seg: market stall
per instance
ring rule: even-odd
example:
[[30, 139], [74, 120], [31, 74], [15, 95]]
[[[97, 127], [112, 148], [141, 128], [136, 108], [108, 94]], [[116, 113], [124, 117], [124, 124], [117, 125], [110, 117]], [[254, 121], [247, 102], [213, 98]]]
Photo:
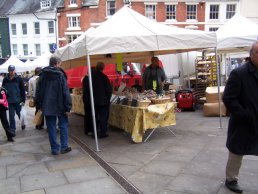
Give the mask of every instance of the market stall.
[[[86, 43], [85, 47], [79, 55], [73, 56], [73, 52], [69, 53], [69, 59], [63, 59], [64, 55], [60, 56], [63, 61], [62, 67], [68, 69], [74, 67], [88, 64], [89, 85], [92, 92], [91, 70], [91, 66], [96, 64], [97, 61], [101, 61], [107, 64], [110, 63], [118, 63], [118, 58], [120, 61], [126, 61], [143, 62], [148, 63], [151, 57], [157, 55], [173, 53], [184, 52], [206, 48], [214, 48], [216, 45], [216, 37], [215, 33], [196, 30], [191, 30], [169, 26], [157, 22], [149, 19], [126, 6], [118, 11], [109, 19], [94, 30], [88, 33], [81, 41]], [[94, 127], [94, 132], [96, 137], [96, 126], [95, 121], [93, 121]], [[95, 113], [94, 106], [92, 109], [92, 114], [94, 119]], [[98, 146], [98, 141], [95, 137], [97, 151], [99, 151]], [[91, 103], [94, 104], [94, 100], [91, 92]], [[56, 53], [59, 57], [58, 52], [57, 51]]]

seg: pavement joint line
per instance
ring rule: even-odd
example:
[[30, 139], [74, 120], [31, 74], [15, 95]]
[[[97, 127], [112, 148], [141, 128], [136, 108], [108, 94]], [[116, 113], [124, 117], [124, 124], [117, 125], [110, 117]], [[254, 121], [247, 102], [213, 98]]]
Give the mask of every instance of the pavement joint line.
[[70, 136], [73, 140], [74, 141], [96, 161], [100, 166], [108, 172], [110, 176], [112, 176], [114, 180], [116, 180], [118, 184], [120, 184], [121, 187], [130, 194], [141, 194], [143, 193], [125, 178], [121, 175], [104, 160], [96, 153], [84, 143], [77, 137], [71, 134], [70, 135]]

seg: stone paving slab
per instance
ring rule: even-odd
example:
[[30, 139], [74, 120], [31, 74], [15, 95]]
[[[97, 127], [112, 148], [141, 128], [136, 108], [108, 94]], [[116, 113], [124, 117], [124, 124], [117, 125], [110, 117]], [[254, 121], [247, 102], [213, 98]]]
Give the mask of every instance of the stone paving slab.
[[6, 179], [1, 179], [0, 182], [0, 188], [1, 194], [12, 194], [19, 193], [20, 191], [20, 183], [19, 178], [10, 178]]
[[23, 192], [50, 187], [61, 185], [64, 185], [68, 183], [63, 173], [61, 172], [55, 172], [51, 173], [44, 173], [32, 175], [28, 175], [20, 177], [21, 181], [21, 191]]
[[59, 186], [60, 187], [46, 188], [46, 194], [58, 194], [56, 193], [65, 194], [72, 194], [70, 193], [77, 194], [87, 193], [92, 194], [126, 194], [126, 192], [122, 189], [116, 186], [114, 182], [109, 178], [101, 178], [103, 179], [99, 179], [85, 182], [72, 184]]

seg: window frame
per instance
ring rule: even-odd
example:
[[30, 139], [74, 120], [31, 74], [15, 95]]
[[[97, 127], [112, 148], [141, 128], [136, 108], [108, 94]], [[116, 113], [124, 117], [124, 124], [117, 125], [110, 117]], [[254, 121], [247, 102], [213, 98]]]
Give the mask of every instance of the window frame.
[[[80, 28], [80, 16], [69, 16], [67, 17], [68, 23], [68, 28]], [[74, 19], [76, 20], [73, 20]]]
[[[29, 54], [28, 44], [22, 44], [23, 51], [23, 55], [26, 56], [30, 55]], [[26, 46], [27, 48], [28, 49], [25, 48]]]
[[[231, 19], [236, 13], [237, 4], [227, 4], [226, 7], [226, 19]], [[229, 6], [230, 6], [234, 7], [234, 11], [230, 10], [228, 10]]]
[[[13, 55], [17, 56], [18, 54], [18, 45], [16, 44], [12, 44], [12, 51]], [[16, 48], [15, 49], [15, 47], [16, 47]]]
[[[54, 21], [48, 21], [48, 34], [54, 34], [55, 32], [55, 26]], [[53, 26], [50, 26], [50, 24], [51, 22]], [[52, 31], [51, 32], [51, 30], [52, 30]]]
[[[40, 22], [34, 22], [34, 34], [36, 35], [40, 35]], [[38, 24], [38, 27], [36, 27], [36, 24]], [[38, 34], [37, 32], [38, 30]]]
[[51, 5], [51, 0], [41, 0], [40, 3], [41, 9], [45, 9], [50, 7]]
[[177, 9], [177, 5], [175, 4], [166, 4], [166, 20], [176, 20]]
[[[209, 19], [211, 20], [215, 20], [219, 19], [219, 12], [220, 8], [219, 4], [211, 4], [210, 7]], [[213, 11], [212, 9], [213, 7]]]
[[35, 55], [37, 56], [41, 56], [41, 45], [39, 44], [34, 44], [35, 50]]
[[[12, 23], [11, 26], [11, 31], [13, 36], [16, 36], [17, 34], [17, 25], [14, 23]], [[15, 29], [12, 28], [15, 26]], [[15, 32], [15, 33], [14, 34], [14, 32]]]
[[[25, 35], [23, 36], [28, 35], [28, 28], [27, 23], [21, 23], [22, 33], [22, 35]], [[27, 28], [24, 28], [25, 27]]]
[[[67, 37], [67, 44], [71, 43], [73, 41], [78, 38], [81, 34], [68, 34]], [[77, 36], [76, 38], [74, 37]]]
[[[116, 0], [107, 0], [106, 3], [106, 16], [108, 17], [114, 15], [116, 12]], [[113, 3], [113, 7], [111, 7], [112, 5], [111, 4]]]
[[209, 32], [216, 32], [219, 28], [220, 27], [209, 27]]
[[158, 5], [154, 4], [145, 4], [145, 16], [150, 19], [156, 20], [156, 6]]
[[[186, 19], [189, 20], [197, 20], [197, 4], [186, 4]], [[195, 8], [195, 10], [188, 10], [188, 8]]]

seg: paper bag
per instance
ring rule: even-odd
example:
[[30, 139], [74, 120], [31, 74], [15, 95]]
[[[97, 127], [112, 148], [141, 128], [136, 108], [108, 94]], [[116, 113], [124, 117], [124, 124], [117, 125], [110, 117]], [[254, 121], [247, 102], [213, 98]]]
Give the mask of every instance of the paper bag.
[[33, 120], [33, 123], [36, 125], [41, 125], [43, 119], [43, 115], [41, 110], [38, 110], [38, 111], [35, 116]]
[[33, 98], [30, 98], [29, 103], [29, 107], [33, 107], [31, 108], [35, 107], [35, 102]]

